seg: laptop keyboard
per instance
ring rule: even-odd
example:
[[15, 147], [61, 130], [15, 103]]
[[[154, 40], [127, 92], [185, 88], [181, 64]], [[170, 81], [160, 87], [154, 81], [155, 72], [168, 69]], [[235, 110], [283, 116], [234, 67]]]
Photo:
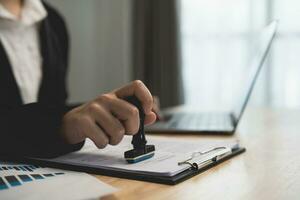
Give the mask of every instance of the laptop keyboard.
[[199, 129], [204, 130], [223, 130], [221, 129], [227, 130], [233, 127], [233, 126], [230, 115], [229, 114], [219, 113], [190, 113], [192, 112], [185, 113], [181, 112], [183, 113], [175, 113], [170, 116], [169, 115], [169, 119], [167, 123], [168, 128], [176, 129], [177, 128]]

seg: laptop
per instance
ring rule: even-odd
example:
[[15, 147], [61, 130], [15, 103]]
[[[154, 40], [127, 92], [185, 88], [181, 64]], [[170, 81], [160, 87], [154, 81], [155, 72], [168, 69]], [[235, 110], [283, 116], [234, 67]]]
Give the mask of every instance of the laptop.
[[256, 53], [254, 57], [251, 61], [249, 68], [249, 73], [241, 87], [240, 95], [237, 96], [232, 111], [228, 112], [217, 112], [219, 113], [211, 112], [205, 112], [197, 111], [199, 112], [184, 111], [186, 110], [181, 111], [174, 109], [174, 111], [162, 111], [162, 115], [164, 116], [164, 120], [161, 120], [152, 125], [144, 128], [149, 133], [161, 133], [170, 132], [175, 133], [190, 132], [206, 134], [233, 134], [235, 131], [246, 107], [258, 76], [263, 66], [266, 57], [268, 53], [273, 40], [277, 29], [278, 23], [277, 21], [273, 21], [258, 34], [258, 44]]

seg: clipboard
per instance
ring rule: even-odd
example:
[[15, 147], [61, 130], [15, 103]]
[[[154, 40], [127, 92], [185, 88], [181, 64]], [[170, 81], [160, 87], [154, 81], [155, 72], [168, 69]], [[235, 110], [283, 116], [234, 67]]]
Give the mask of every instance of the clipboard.
[[31, 158], [26, 158], [26, 162], [29, 162], [33, 164], [62, 169], [89, 173], [94, 174], [114, 177], [128, 179], [150, 182], [169, 185], [175, 185], [195, 176], [217, 165], [238, 155], [246, 151], [246, 149], [237, 145], [233, 146], [235, 147], [230, 148], [221, 146], [213, 148], [203, 152], [194, 152], [190, 157], [177, 163], [180, 165], [189, 165], [189, 168], [175, 175], [171, 176], [160, 176], [142, 173], [133, 171], [129, 172], [119, 171], [107, 169], [100, 169], [96, 167], [91, 167], [76, 165], [54, 162], [47, 160], [43, 160]]

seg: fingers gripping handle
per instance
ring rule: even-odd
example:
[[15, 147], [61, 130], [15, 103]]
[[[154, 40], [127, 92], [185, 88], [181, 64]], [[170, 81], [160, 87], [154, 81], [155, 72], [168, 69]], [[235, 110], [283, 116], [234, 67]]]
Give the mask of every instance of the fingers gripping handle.
[[124, 99], [126, 101], [138, 108], [139, 112], [139, 120], [140, 118], [139, 128], [138, 132], [134, 135], [132, 140], [132, 144], [135, 150], [136, 149], [140, 149], [145, 148], [145, 147], [147, 143], [145, 136], [144, 128], [145, 114], [142, 104], [137, 98], [138, 97], [133, 96], [129, 96]]

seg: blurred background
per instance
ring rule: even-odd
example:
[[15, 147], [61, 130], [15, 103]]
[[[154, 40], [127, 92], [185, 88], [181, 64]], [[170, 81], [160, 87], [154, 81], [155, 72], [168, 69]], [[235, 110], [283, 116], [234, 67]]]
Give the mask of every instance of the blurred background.
[[63, 14], [68, 24], [72, 42], [69, 78], [70, 101], [75, 102], [88, 100], [101, 93], [109, 91], [133, 79], [142, 79], [155, 95], [159, 95], [163, 107], [181, 104], [195, 105], [207, 108], [213, 108], [217, 107], [230, 108], [236, 97], [235, 93], [240, 85], [240, 80], [244, 77], [255, 50], [254, 44], [257, 37], [257, 32], [274, 19], [279, 19], [279, 30], [270, 52], [251, 99], [251, 105], [260, 106], [300, 108], [300, 63], [298, 59], [300, 51], [300, 1], [292, 0], [162, 0], [47, 0]]

